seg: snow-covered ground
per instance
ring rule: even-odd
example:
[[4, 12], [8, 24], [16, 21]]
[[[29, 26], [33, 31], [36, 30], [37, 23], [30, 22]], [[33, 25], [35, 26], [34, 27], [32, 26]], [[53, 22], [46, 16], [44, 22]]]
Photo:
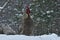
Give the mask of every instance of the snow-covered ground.
[[60, 36], [59, 38], [56, 34], [47, 35], [35, 36], [31, 36], [19, 35], [2, 35], [1, 33], [0, 38], [0, 40], [60, 40]]

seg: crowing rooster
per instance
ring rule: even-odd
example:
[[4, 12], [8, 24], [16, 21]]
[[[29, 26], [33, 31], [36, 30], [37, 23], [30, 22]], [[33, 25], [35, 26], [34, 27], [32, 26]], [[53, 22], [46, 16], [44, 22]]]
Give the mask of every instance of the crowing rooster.
[[29, 6], [26, 6], [25, 14], [24, 12], [23, 15], [24, 13], [23, 18], [23, 24], [21, 28], [20, 27], [20, 32], [24, 35], [32, 35], [33, 33], [33, 21], [30, 16], [30, 10]]

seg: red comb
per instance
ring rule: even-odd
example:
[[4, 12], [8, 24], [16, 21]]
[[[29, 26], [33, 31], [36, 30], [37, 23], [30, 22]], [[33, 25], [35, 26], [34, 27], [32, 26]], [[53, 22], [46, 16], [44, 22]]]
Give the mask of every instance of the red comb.
[[26, 13], [29, 14], [30, 14], [30, 9], [28, 5], [26, 7]]

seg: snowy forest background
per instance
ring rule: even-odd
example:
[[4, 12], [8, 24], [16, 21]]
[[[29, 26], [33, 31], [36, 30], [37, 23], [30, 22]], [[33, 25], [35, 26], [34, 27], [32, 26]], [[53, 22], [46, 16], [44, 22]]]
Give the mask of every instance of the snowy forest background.
[[[57, 34], [60, 35], [60, 0], [27, 0], [25, 3], [23, 3], [24, 0], [0, 0], [0, 27], [2, 27], [2, 26], [5, 27], [5, 26], [8, 26], [11, 27], [13, 30], [16, 31], [17, 34], [19, 30], [18, 29], [19, 29], [19, 27], [22, 24], [21, 21], [22, 21], [22, 16], [23, 16], [22, 11], [24, 10], [24, 7], [22, 6], [27, 3], [26, 2], [28, 2], [30, 6], [30, 10], [31, 10], [31, 18], [33, 19], [34, 22], [35, 29], [34, 29], [34, 35], [42, 35], [42, 34], [56, 33]], [[6, 3], [6, 5], [5, 6], [3, 6]], [[7, 3], [6, 2], [7, 2]]]

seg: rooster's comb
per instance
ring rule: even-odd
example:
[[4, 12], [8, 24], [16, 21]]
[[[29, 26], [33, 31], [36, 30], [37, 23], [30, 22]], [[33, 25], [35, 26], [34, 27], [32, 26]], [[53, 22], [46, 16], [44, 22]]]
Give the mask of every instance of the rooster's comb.
[[30, 14], [30, 9], [28, 4], [26, 7], [26, 13], [29, 14]]

